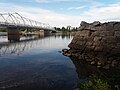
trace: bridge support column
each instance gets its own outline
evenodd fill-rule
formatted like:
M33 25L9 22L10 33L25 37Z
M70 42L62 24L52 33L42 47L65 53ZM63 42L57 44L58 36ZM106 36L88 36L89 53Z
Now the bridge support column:
M39 37L44 37L44 30L40 30L38 31L39 33L38 32Z
M46 30L44 30L44 35L48 35L52 32Z
M21 33L20 34L21 31L16 27L8 27L7 30L8 35L8 39L10 42L13 41L20 41L20 37Z

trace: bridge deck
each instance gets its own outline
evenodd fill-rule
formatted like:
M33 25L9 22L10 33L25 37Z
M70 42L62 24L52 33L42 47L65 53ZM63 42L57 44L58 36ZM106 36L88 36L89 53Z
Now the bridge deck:
M48 24L39 22L37 21L26 18L17 13L10 13L6 14L0 14L0 27L5 28L6 27L7 28L11 27L15 28L13 27L23 28L27 28L40 29L53 31L57 31L55 29Z

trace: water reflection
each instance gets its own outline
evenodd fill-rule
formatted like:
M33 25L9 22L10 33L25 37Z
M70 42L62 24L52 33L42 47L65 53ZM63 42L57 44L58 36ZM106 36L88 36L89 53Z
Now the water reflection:
M40 37L22 37L20 42L11 42L13 43L5 42L0 44L1 48L0 51L1 55L0 60L0 90L73 90L76 88L78 79L77 74L75 70L75 68L73 64L68 57L65 57L57 52L63 48L67 47L68 43L70 43L72 36L68 35L69 36L63 36L59 34L54 34L54 35L38 38Z
M26 50L27 50L35 46L36 45L37 45L38 40L43 38L44 37L32 36L27 37L29 36L25 37L21 37L21 41L19 42L14 42L10 43L8 42L4 43L0 43L0 56L13 55L11 54L19 55ZM10 37L15 37L13 36L12 36Z
M8 35L8 39L10 42L15 41L20 41L20 35Z
M43 38L50 37L54 37L52 38L56 37L54 38L70 39L71 37L71 35L69 34L53 34L55 35L45 36L42 35L41 37L40 35L38 36L34 35L36 36L30 35L32 36L28 36L24 37L26 36L21 36L21 38L19 42L14 42L16 41L13 42L8 43L10 42L3 43L0 43L0 56L13 55L11 54L19 55L26 50L31 49L29 48L35 47ZM16 36L15 35L11 35L11 38L16 38ZM44 42L44 45L48 43ZM2 36L1 36L1 37L5 38ZM50 42L50 40L47 41Z
M86 89L90 88L88 89L92 90L93 87L91 86L88 87L89 83L95 80L97 82L97 80L101 82L103 81L104 83L108 83L103 86L103 87L107 88L103 90L119 90L120 86L120 78L119 80L120 76L120 68L113 67L111 68L106 69L101 67L100 68L96 67L96 63L95 65L91 65L89 62L91 61L87 62L86 61L86 60L78 58L79 57L72 56L70 57L76 68L76 71L78 75L80 83L78 84L78 88L79 86L84 84L84 88L85 89L81 88L84 90L86 90L85 87L88 88ZM93 55L93 56L91 55L92 58L96 58L97 57ZM87 84L86 82L86 87L84 83L85 83L86 79L88 82ZM101 83L99 83L98 82L99 86L103 84ZM112 89L106 89L110 87ZM101 90L103 89L101 87L101 89L99 88ZM103 56L100 57L103 58ZM108 63L105 64L108 65ZM97 90L97 89L93 88L96 90ZM100 52L99 54L101 55ZM106 58L105 55L104 57ZM105 62L107 61L102 61ZM109 65L111 64L110 62ZM92 80L90 81L87 80ZM117 58L119 58L118 56ZM120 67L119 65L118 67Z

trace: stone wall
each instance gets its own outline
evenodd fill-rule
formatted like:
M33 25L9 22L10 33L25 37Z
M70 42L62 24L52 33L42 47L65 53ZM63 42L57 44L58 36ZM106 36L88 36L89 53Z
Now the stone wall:
M116 53L120 54L120 22L115 22L101 23L97 21L92 23L87 23L82 21L81 24L80 29L79 27L80 31L78 31L72 41L69 45L70 48L74 49L89 50L98 51L102 52L100 51L111 53L109 52L116 54Z

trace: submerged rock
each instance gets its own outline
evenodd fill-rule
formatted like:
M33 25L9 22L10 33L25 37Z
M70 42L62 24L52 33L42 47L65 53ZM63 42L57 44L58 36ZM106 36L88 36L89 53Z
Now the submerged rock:
M113 60L111 66L114 67L119 63L115 60Z
M110 67L110 65L108 64L103 67L105 69L109 69Z
M97 62L93 61L89 64L93 64L92 65L96 63Z
M68 52L68 49L62 49L62 52Z
M57 51L60 53L62 53L62 51Z

